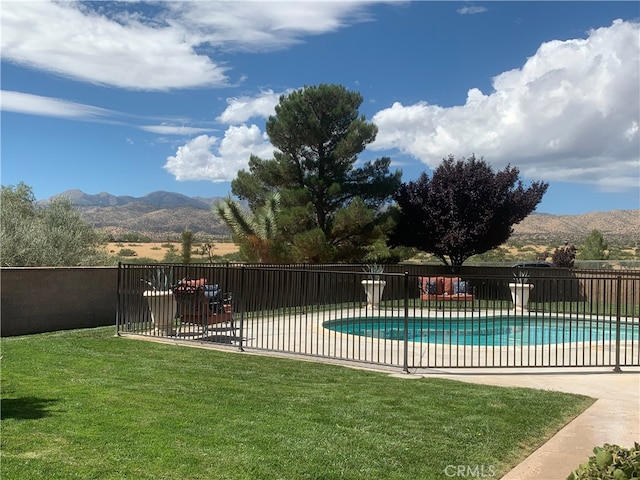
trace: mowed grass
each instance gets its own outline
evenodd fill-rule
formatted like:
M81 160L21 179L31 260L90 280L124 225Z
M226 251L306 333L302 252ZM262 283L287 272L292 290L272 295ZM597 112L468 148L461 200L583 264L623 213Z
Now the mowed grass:
M10 479L314 479L442 479L448 465L465 465L501 476L592 403L590 398L560 393L517 388L501 388L437 379L411 380L326 364L163 344L113 337L114 328L98 328L2 339L2 395L1 478Z

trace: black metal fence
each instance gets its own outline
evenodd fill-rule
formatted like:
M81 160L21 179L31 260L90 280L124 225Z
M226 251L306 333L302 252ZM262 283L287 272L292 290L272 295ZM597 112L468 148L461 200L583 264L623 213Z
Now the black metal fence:
M514 278L512 269L467 267L454 274L440 267L417 265L388 265L376 284L359 265L143 265L123 264L119 266L117 330L119 334L147 335L182 341L227 343L241 349L263 350L393 366L404 370L435 367L611 367L618 371L624 366L640 366L640 271L583 271L556 269L528 269L528 277ZM172 284L190 285L194 296L189 303L169 294L149 293L147 280L161 273L171 273Z

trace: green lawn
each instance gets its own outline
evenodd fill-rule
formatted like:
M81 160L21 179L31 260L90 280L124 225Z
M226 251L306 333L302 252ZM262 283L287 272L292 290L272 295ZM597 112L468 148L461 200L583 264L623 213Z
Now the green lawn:
M332 365L184 347L113 337L114 328L98 328L2 339L2 368L1 477L8 479L324 479L442 479L448 465L483 468L497 479L593 402L587 397L517 388L498 388L437 379L410 380Z

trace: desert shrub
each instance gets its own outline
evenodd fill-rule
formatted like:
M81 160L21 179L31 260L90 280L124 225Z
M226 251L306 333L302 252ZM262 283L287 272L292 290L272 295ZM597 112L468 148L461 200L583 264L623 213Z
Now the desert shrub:
M164 263L181 263L182 257L180 253L173 244L169 244L168 249L162 261Z
M128 232L119 236L119 240L127 242L140 242L147 243L151 241L151 238L138 232Z
M574 267L577 250L575 246L566 244L562 247L558 248L553 252L552 259L553 264L557 267L564 268L572 268Z
M119 256L126 257L130 257L137 256L137 254L133 249L123 248L118 253Z
M593 448L594 455L590 457L588 461L583 463L567 477L567 480L620 480L640 478L640 444L635 442L633 448L628 449L615 445L606 444L602 447L597 446Z
M0 256L3 266L70 266L107 265L108 255L104 247L106 240L98 231L82 219L69 200L64 198L57 198L45 204L37 204L31 188L23 183L16 186L2 186L0 202Z
M547 250L543 250L545 251L540 252L537 254L535 259L539 261L544 261L552 254Z

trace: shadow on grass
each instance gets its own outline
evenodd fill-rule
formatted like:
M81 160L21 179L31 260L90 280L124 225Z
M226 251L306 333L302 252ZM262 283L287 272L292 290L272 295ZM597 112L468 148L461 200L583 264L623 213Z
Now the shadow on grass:
M43 418L51 415L51 411L49 410L49 406L58 402L57 400L34 397L23 397L19 398L8 398L2 399L0 416L2 420L12 418L20 420L27 420Z

